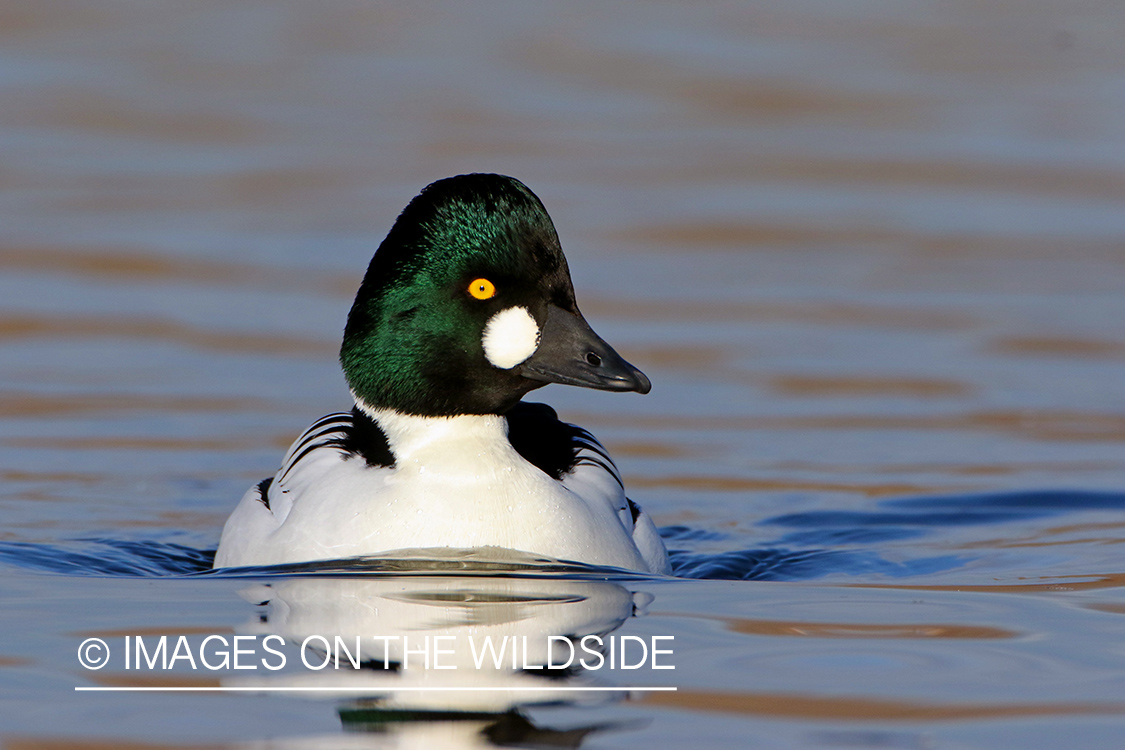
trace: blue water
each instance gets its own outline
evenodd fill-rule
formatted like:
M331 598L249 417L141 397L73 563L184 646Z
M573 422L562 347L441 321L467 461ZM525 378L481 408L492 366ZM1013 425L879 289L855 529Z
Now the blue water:
M458 8L414 3L180 3L8 0L0 11L0 719L4 749L470 746L850 748L1119 748L1125 728L1125 252L1124 8L1120 2L830 3L525 3L489 0ZM550 386L535 396L599 437L613 455L632 496L661 526L676 569L669 578L534 560L380 558L211 572L221 525L247 487L274 472L287 445L313 420L351 404L335 357L348 308L371 254L406 201L431 180L471 170L513 174L537 192L554 218L574 279L578 303L594 328L654 382L646 397ZM482 683L531 680L527 700L451 705L444 694L416 702L411 673L359 674L361 697L279 694L264 689L317 675L125 669L124 637L262 636L271 628L291 645L312 634L500 632L537 639L549 633L674 637L677 670L584 675L598 686L677 686L675 693L552 693L543 674L477 675ZM222 694L75 692L75 687L147 687L166 679L186 686L263 688ZM117 660L101 671L80 667L77 649L88 637L105 639Z
M950 527L995 525L1028 520L1057 522L1064 517L1079 524L1082 511L1125 511L1125 493L1070 491L1033 491L1013 493L905 498L883 501L872 511L835 511L817 510L769 517L758 523L764 528L779 527L787 531L771 543L757 548L694 551L693 546L724 547L738 540L724 533L675 525L661 529L676 577L720 580L801 581L837 576L908 578L955 570L978 558L971 555L932 555L891 562L880 553L880 543L937 535ZM211 569L215 551L175 543L91 538L55 545L0 541L0 563L24 570L65 575L139 577L225 574ZM399 572L403 569L385 561L364 559L351 563L345 560L305 565L267 566L237 570L237 575L360 574ZM558 571L596 573L600 568L571 563L553 567L546 565L535 568L546 575Z

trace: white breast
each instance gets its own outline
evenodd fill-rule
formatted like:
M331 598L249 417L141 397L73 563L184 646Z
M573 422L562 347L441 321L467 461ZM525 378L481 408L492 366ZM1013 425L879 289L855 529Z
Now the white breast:
M508 442L504 417L491 415L427 418L374 410L368 412L384 430L396 459L394 468L368 467L363 460L334 450L314 459L306 469L303 461L285 480L284 503L270 502L276 509L266 509L251 489L227 524L215 566L260 565L375 554L409 548L498 546L556 558L640 570L649 569L617 511L624 503L624 494L613 481L592 481L588 473L570 489L523 459Z

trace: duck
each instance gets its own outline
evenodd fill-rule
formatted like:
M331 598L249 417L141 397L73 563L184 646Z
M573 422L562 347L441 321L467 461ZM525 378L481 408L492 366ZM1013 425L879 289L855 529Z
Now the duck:
M551 406L522 400L532 391L552 383L609 391L649 393L651 381L592 330L577 306L571 276L553 223L540 199L519 180L499 174L466 174L439 180L425 187L401 212L371 260L348 315L340 351L340 363L354 402L351 409L316 420L289 448L277 473L249 488L226 522L214 560L214 568L261 566L384 555L402 550L512 550L536 557L657 574L670 573L668 555L652 518L626 495L621 474L606 448L587 430L561 420Z

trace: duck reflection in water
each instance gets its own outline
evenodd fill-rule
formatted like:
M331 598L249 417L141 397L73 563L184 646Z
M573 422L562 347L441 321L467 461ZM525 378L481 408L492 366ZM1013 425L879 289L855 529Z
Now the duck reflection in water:
M241 635L279 635L294 647L303 644L310 663L329 662L326 670L290 669L269 675L224 678L224 686L311 687L305 697L346 699L338 708L345 730L381 733L379 747L478 747L501 746L578 747L591 732L637 726L636 722L588 725L558 730L535 726L520 709L545 704L592 707L620 699L628 691L574 691L574 687L613 686L616 673L606 669L590 670L579 665L582 655L591 665L608 658L609 635L634 615L642 613L652 597L613 582L565 579L406 576L371 578L294 578L253 585L240 593L263 608L259 616L238 630ZM322 687L347 688L347 693L317 692ZM326 653L336 649L337 636L348 652ZM567 663L572 648L576 655L565 668L546 668ZM300 656L288 662L301 666ZM333 667L337 655L342 668ZM348 654L361 668L354 669Z

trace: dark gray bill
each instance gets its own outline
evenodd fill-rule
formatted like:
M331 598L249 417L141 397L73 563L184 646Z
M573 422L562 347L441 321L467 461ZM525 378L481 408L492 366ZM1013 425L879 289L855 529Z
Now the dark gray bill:
M611 391L634 391L644 394L650 391L651 383L643 373L626 361L592 330L580 314L574 314L554 305L550 305L537 350L530 358L520 365L520 374L527 379L548 383L558 383Z

